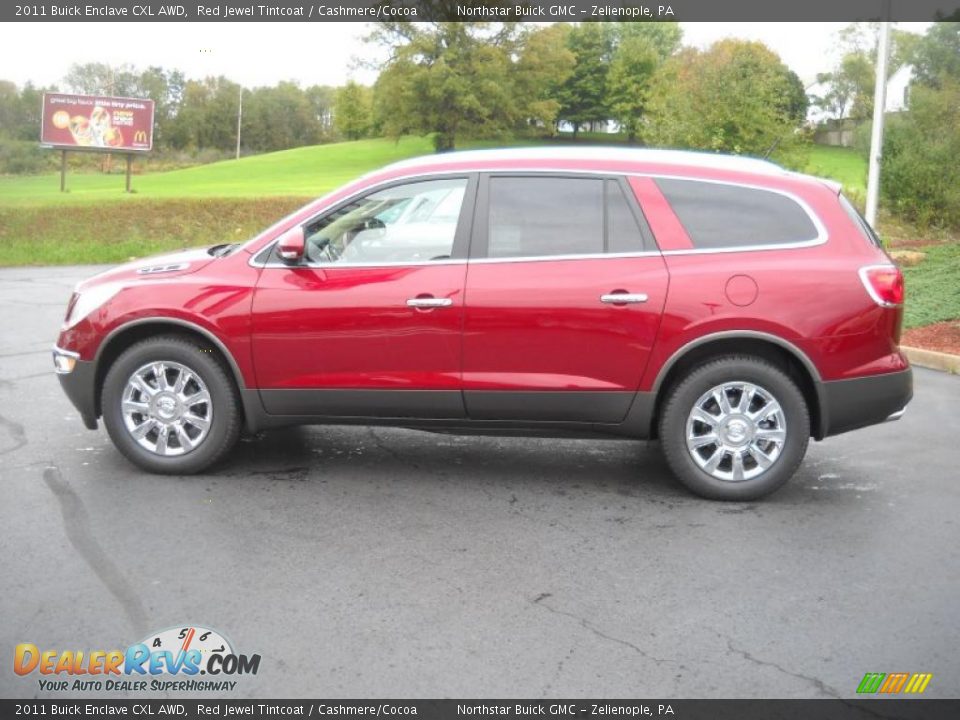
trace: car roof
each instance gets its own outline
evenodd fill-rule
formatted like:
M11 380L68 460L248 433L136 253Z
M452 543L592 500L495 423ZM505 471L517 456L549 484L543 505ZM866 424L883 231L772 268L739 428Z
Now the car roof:
M571 147L515 147L509 148L459 151L411 158L384 167L381 171L408 170L418 168L439 169L449 167L460 169L473 164L486 167L499 162L547 162L559 164L566 162L576 163L579 169L587 162L595 163L598 169L606 163L631 164L640 166L673 166L759 174L782 175L789 171L768 160L750 157L681 150L603 146L581 146Z

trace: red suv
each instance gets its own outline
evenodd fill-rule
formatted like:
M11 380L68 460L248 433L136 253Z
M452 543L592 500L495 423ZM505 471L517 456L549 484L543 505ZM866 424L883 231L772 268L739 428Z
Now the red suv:
M116 447L135 464L154 473L200 472L229 453L240 433L293 424L391 425L438 432L659 439L670 467L691 491L713 499L748 500L773 492L795 473L811 437L818 439L899 417L913 394L911 370L899 347L904 281L872 231L833 184L758 160L683 152L591 148L460 152L406 161L380 170L304 207L244 244L199 249L125 265L79 284L71 300L53 357L62 386L91 430L101 416Z

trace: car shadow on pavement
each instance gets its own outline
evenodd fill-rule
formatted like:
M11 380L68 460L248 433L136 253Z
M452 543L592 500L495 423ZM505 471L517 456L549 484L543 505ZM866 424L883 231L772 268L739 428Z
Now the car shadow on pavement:
M689 497L671 475L656 443L613 440L550 439L523 437L461 436L391 428L329 426L323 427L294 427L265 433L241 442L228 459L211 471L224 478L252 475L280 480L305 480L361 472L365 478L422 482L456 482L481 485L514 482L533 488L548 484L554 493L595 489L627 496L654 496L662 500Z

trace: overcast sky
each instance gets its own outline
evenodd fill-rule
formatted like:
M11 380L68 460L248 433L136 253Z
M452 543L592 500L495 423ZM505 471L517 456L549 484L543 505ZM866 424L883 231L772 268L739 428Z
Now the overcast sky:
M72 63L103 62L114 64L130 63L140 68L155 65L183 70L189 79L223 74L245 86L272 85L281 80L296 80L305 86L315 84L340 85L350 79L369 84L376 77L374 72L357 67L356 58L369 56L372 48L361 41L369 28L363 23L278 22L274 23L20 23L6 26L0 49L0 79L12 80L20 86L29 80L38 85L59 84ZM754 39L766 43L808 84L818 72L829 70L836 58L836 33L847 23L682 23L685 44L703 48L723 37ZM899 28L922 33L927 23L898 23Z

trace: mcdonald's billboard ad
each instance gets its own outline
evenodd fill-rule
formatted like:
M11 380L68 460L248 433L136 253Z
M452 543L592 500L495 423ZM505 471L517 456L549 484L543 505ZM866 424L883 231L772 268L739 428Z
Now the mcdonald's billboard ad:
M149 152L153 144L154 101L147 99L80 95L56 93L45 93L43 99L43 111L41 129L41 144L60 149L70 149L127 152Z

